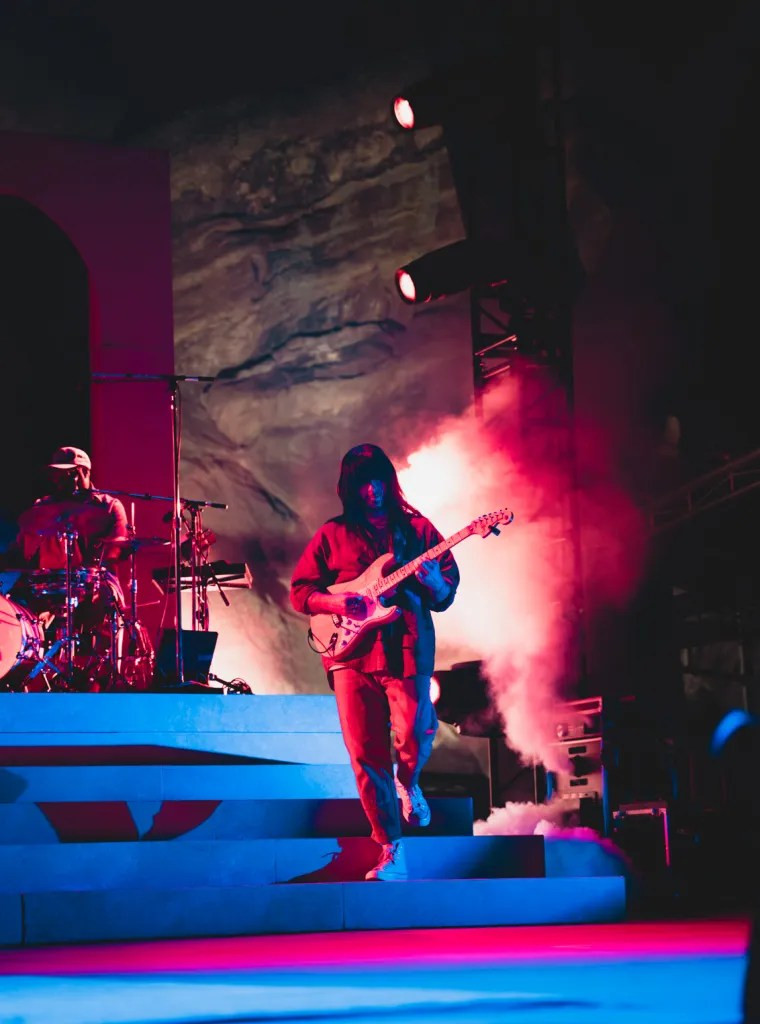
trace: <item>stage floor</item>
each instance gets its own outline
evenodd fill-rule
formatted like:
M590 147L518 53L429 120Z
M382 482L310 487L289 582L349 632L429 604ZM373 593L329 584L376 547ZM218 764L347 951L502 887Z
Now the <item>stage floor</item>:
M739 1021L749 923L743 918L711 920L643 921L614 924L323 933L0 950L0 1020L5 1024L145 1024L152 1022L338 1021L371 1024L391 1018L398 1024L488 1024L512 1019L543 1024L659 1024L734 1024Z

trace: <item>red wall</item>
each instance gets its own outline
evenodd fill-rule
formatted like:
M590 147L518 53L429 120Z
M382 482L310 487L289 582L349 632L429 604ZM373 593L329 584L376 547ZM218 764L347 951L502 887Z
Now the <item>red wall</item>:
M15 195L35 205L68 235L88 268L91 303L90 355L92 372L173 373L173 329L169 155L158 151L121 148L66 139L15 133L0 133L0 192ZM144 493L172 495L171 419L167 384L156 382L92 382L91 393L91 421L93 480L101 487ZM136 501L137 535L170 535L160 517L172 507L167 503ZM149 583L151 568L169 562L168 549L139 555L139 601L153 601L159 594ZM138 615L153 635L158 627L159 607L145 607Z

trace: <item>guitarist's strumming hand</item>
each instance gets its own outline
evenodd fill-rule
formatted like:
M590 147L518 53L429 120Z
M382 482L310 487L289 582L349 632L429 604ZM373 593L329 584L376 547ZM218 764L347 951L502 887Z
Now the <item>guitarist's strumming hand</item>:
M311 614L320 613L344 616L354 620L361 620L365 618L368 610L366 601L362 596L356 593L341 593L333 594L314 591L308 599L308 610Z
M436 560L424 560L416 571L415 576L420 583L431 591L432 598L437 602L443 601L449 593L449 587L441 572L440 563Z

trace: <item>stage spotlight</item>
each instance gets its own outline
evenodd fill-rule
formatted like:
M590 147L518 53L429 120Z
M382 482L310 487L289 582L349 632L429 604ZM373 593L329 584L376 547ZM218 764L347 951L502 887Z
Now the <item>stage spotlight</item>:
M479 117L496 102L502 107L506 106L505 91L505 74L503 62L474 57L462 63L439 69L430 77L403 88L393 97L391 105L393 118L397 126L406 131L447 124L453 119Z
M392 113L397 126L406 131L430 127L442 123L448 112L450 104L446 90L438 79L432 78L424 82L420 82L408 87L393 97L392 104Z
M463 291L475 285L486 287L498 287L508 284L507 267L508 257L501 247L482 243L477 245L465 239L426 254L397 269L395 273L395 283L401 298L409 304L425 303Z
M395 119L400 127L406 130L410 130L416 127L414 109L411 103L406 97L400 95L393 98L392 107Z
M411 304L416 303L417 291L414 278L408 270L401 268L396 271L396 284L402 298Z
M431 676L430 689L430 700L435 706L441 697L441 687L439 682L435 675Z

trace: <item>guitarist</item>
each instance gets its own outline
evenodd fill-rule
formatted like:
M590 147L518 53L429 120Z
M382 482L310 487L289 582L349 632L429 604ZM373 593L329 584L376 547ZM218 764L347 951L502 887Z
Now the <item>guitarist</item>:
M367 880L401 880L407 877L398 800L407 823L419 827L429 825L431 812L419 785L420 772L430 755L438 722L430 696L430 678L434 668L435 635L431 611L443 611L452 604L459 581L459 570L449 550L437 560L423 561L415 575L400 585L390 600L401 609L401 615L380 628L368 629L346 660L337 661L325 652L322 659L335 695L343 737L350 757L362 806L371 826L371 835L382 848L378 862L366 874ZM349 582L362 574L379 556L392 551L398 566L410 562L444 539L430 522L410 505L402 493L394 466L381 447L361 443L343 457L337 489L344 512L319 528L298 560L291 582L291 602L297 611L311 615L321 613L361 619L365 600L355 592L327 593L330 585ZM396 752L397 772L395 779L390 747L391 728Z

